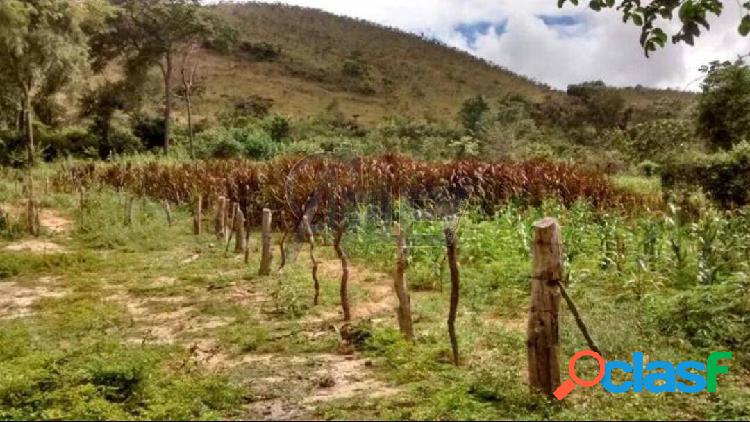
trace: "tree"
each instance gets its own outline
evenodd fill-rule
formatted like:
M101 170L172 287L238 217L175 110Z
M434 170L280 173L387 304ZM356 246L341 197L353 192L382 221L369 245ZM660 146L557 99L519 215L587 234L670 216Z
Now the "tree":
M459 119L466 130L473 134L481 133L482 127L482 120L486 112L489 112L489 105L483 96L479 95L468 99L462 104L461 110L459 112Z
M80 25L80 18L69 1L61 0L3 0L0 4L0 71L3 75L0 79L7 80L20 96L18 102L23 114L23 121L28 162L33 165L35 152L33 126L33 103L40 95L51 95L69 83L85 69L87 61L87 41Z
M212 25L217 21L206 16L197 0L114 0L120 9L111 22L112 30L98 39L95 43L102 46L99 62L105 62L124 52L129 68L158 66L162 72L164 91L164 133L163 146L164 152L168 154L171 134L171 123L173 92L172 82L174 70L174 58L183 50L195 44L209 39L212 31Z
M180 71L182 82L182 87L179 94L185 101L187 108L189 143L189 152L191 159L195 159L194 144L194 137L192 119L192 106L193 96L201 93L204 87L203 79L197 76L199 64L192 62L192 56L199 46L197 44L193 44L188 48L184 50Z
M578 110L578 115L576 119L580 122L587 122L599 130L617 127L623 128L627 125L628 113L625 108L626 103L624 98L620 93L613 89L608 89L602 81L592 81L579 84L569 85L567 89L568 96L580 100L584 108Z
M709 14L717 16L721 14L723 9L723 1L719 0L653 0L649 2L638 0L589 0L588 4L591 9L597 11L607 8L617 7L623 14L623 22L630 21L641 28L640 42L646 55L665 45L669 37L660 26L660 21L672 21L677 11L677 18L681 24L680 30L671 37L673 43L685 42L690 45L694 44L695 39L701 35L701 29L710 30L710 26L706 19ZM747 36L750 32L750 0L744 0L741 4L742 12L738 29L740 35ZM567 2L579 5L579 0L557 0L560 8Z
M734 62L712 62L701 69L706 75L701 86L702 92L698 104L697 130L700 135L710 140L713 145L721 148L728 149L744 139L750 139L750 68L741 59Z

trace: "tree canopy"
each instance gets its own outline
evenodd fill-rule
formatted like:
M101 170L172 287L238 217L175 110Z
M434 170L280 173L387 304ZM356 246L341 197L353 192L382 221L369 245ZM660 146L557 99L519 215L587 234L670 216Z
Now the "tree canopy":
M630 22L641 28L640 42L646 55L660 47L664 47L669 37L662 27L664 23L675 19L675 14L681 25L679 31L673 34L671 38L673 43L683 42L690 45L694 44L695 38L700 36L702 30L711 30L707 18L711 15L719 16L722 12L724 7L724 2L720 0L653 0L649 2L643 2L639 0L589 0L588 5L592 10L599 11L603 9L616 7L623 15L623 22ZM743 11L738 28L740 35L747 36L750 31L750 1L744 1L740 4ZM580 0L557 0L560 8L567 2L578 5Z
M718 147L727 149L743 140L750 140L750 68L743 61L739 60L734 62L713 62L703 68L706 76L701 86L702 92L698 104L698 112L697 121L699 134L710 140L712 144Z
M97 47L96 67L100 68L110 60L120 55L124 55L126 60L126 69L140 70L158 65L162 73L164 85L164 151L168 152L171 134L170 125L173 93L172 84L175 55L192 44L206 41L210 38L216 20L209 17L201 6L198 0L112 0L118 9L114 17L110 19L109 30L98 37L94 42Z
M80 24L80 17L69 2L61 0L3 0L0 4L0 78L19 94L18 103L24 111L28 160L33 163L34 150L32 105L37 96L53 94L69 83L87 66L88 44Z

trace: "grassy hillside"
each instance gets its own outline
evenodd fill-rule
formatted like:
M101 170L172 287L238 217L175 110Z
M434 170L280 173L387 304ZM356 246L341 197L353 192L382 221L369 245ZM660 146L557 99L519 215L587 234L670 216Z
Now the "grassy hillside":
M335 101L347 117L358 115L363 122L373 121L389 115L404 115L436 119L455 114L464 98L481 93L517 93L533 99L540 99L548 89L525 78L482 61L470 55L412 35L366 22L333 15L318 10L276 5L248 3L219 5L215 8L239 31L242 42L237 52L226 55L205 52L200 58L208 86L203 111L211 111L224 106L232 100L254 95L274 100L274 110L294 116L316 114ZM270 48L276 53L264 54Z
M200 54L201 70L208 86L205 95L198 107L199 114L208 115L228 108L236 101L256 96L273 101L273 110L294 117L305 117L318 114L334 103L346 117L357 117L362 123L370 123L393 115L440 120L453 119L462 102L468 97L481 94L493 97L508 94L519 94L533 101L542 101L549 96L561 95L558 91L465 53L417 36L364 21L334 15L318 10L280 5L245 3L214 6L240 33L240 44L237 51L227 54L205 51ZM644 89L628 90L628 100L641 106L664 97L682 99L686 94Z

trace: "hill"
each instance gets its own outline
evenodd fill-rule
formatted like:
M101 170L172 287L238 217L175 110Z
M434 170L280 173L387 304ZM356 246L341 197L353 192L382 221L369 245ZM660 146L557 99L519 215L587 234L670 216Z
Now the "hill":
M518 94L532 101L543 101L545 97L563 95L559 91L461 51L446 46L436 41L364 21L335 15L318 10L277 4L243 3L215 5L214 9L239 31L240 44L235 52L224 54L209 50L200 52L201 71L206 79L207 90L198 108L198 114L209 115L226 109L239 101L272 101L274 111L293 117L304 117L319 114L329 107L336 107L347 117L355 117L364 123L372 123L390 115L439 120L453 119L462 102L468 97L481 94L493 97L508 94ZM665 98L669 100L689 98L691 94L647 89L628 89L626 99L639 106Z
M241 42L237 52L226 54L205 51L201 54L202 70L207 80L207 90L203 106L204 111L225 107L229 102L255 96L273 100L275 111L294 116L306 116L320 112L335 101L346 116L358 115L364 123L392 115L439 119L449 115L453 116L465 98L482 93L515 93L531 99L539 99L551 91L546 87L465 53L415 35L379 26L369 22L333 15L319 10L272 4L245 3L216 5L217 12L239 31Z

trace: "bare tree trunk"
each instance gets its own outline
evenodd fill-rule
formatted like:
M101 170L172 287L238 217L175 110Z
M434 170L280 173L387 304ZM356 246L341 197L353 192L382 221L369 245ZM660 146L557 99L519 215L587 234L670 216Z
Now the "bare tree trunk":
M25 111L23 107L21 107L21 109L17 111L16 123L15 127L17 133L20 133L25 130Z
M259 272L259 275L270 275L271 261L272 260L271 253L271 237L272 211L269 209L263 209L262 222L262 247L261 260Z
M32 166L35 164L35 151L33 127L33 111L30 92L26 92L24 95L24 107L25 117L24 121L25 125L25 132L27 155L28 164Z
M341 222L338 224L335 237L334 248L341 263L342 269L342 273L340 285L340 297L344 321L348 323L351 319L351 314L348 295L349 265L347 256L341 245L342 238L345 231L345 224Z
M399 303L397 310L398 321L400 330L407 340L413 341L414 337L410 300L405 280L405 272L408 266L405 241L400 224L395 223L396 248L397 258L394 276L394 287Z
M191 159L195 159L194 146L194 140L192 122L192 105L191 100L190 91L189 88L186 92L186 98L187 112L188 124L189 146L189 153Z
M308 219L306 215L303 217L302 224L304 231L305 229L306 236L310 246L310 257L312 264L312 276L314 283L314 297L313 304L318 306L319 302L320 284L317 275L318 267L318 263L316 259L314 251L315 245L314 235Z
M531 303L527 331L528 374L530 387L551 396L561 384L559 354L559 331L558 318L560 295L559 287L563 274L562 245L560 228L555 218L546 218L535 223L535 235L533 249L533 266L534 276L531 283Z
M186 74L189 63L190 55L194 52L198 45L199 44L193 43L185 51L182 60L180 72L182 77L182 81L187 109L189 144L189 153L191 159L195 159L194 148L194 139L192 123L192 93L195 82L195 75L198 69L198 65L193 66L189 74Z
M449 316L447 321L453 356L453 363L458 366L460 361L459 356L458 344L455 329L455 324L459 300L460 280L457 257L456 235L454 230L447 227L444 231L446 240L448 263L449 263L451 279L451 290Z
M164 70L165 94L164 125L164 131L163 150L165 155L169 153L171 133L172 96L172 58L171 51L168 51L166 55L166 66Z

